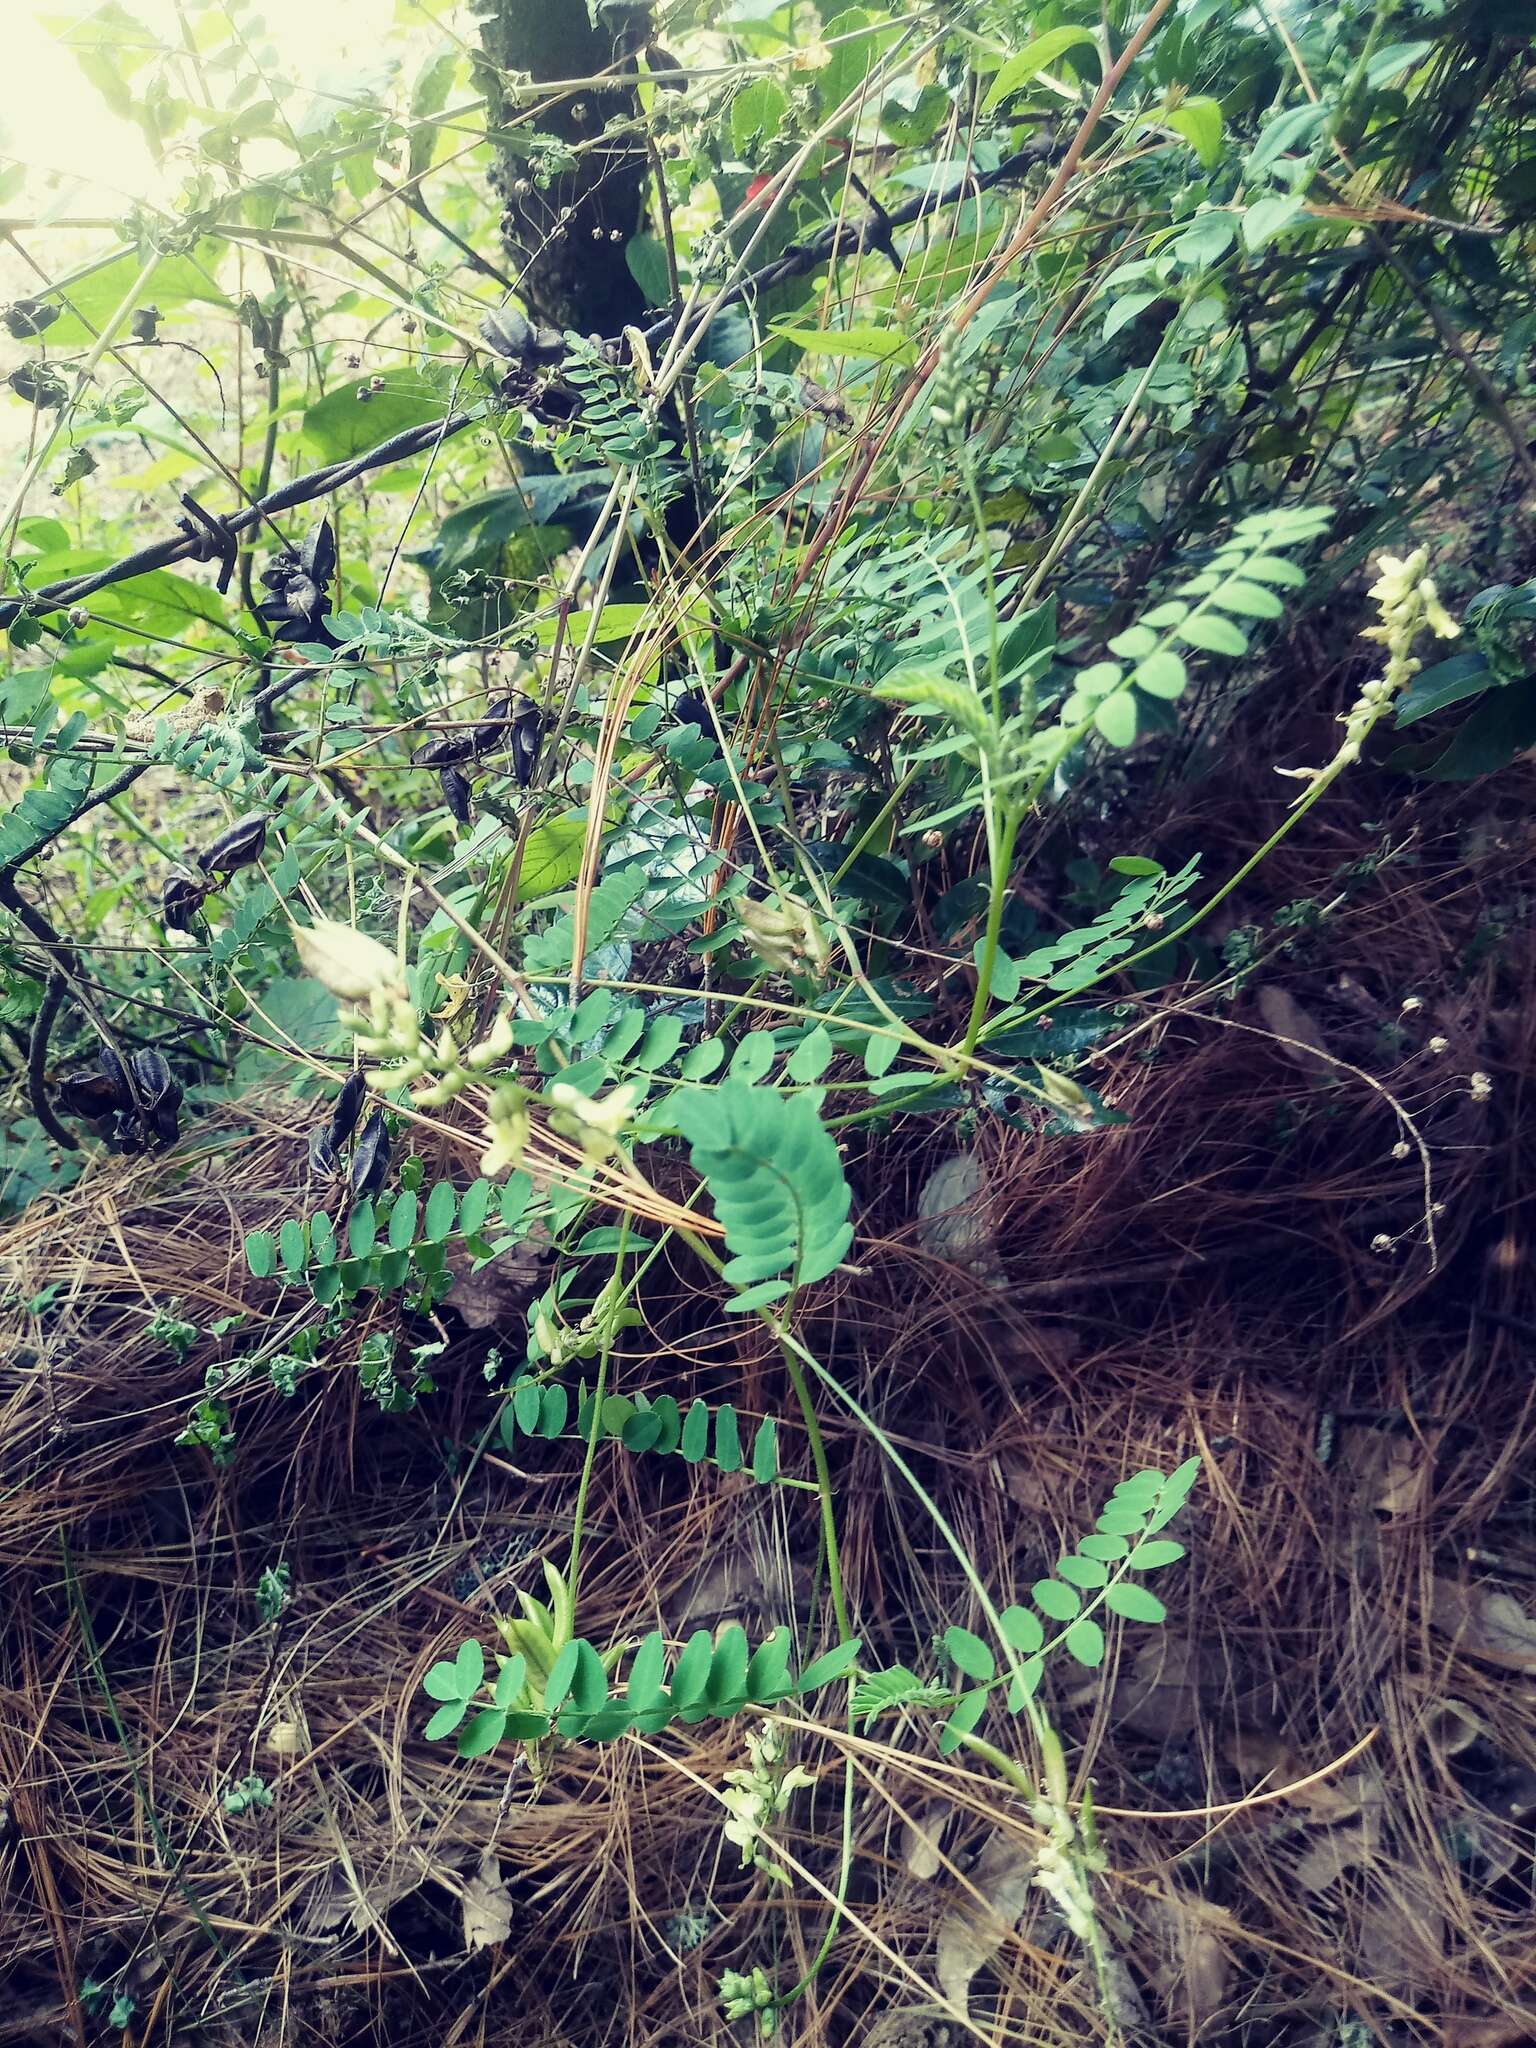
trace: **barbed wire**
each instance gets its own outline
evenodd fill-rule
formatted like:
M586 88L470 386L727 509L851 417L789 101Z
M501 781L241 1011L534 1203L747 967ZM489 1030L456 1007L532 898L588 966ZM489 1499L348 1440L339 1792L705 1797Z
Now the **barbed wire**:
M215 559L215 531L235 539L273 516L330 495L361 476L431 449L487 417L485 405L475 405L450 412L442 419L407 428L363 452L306 473L191 532L182 527L101 568L50 584L20 596L0 598L0 628L9 627L20 616L71 607L106 587L179 562ZM797 243L712 299L703 318L712 320L727 307L757 295L840 256L871 245L885 249L893 230L913 224L928 213L973 197L1054 157L1059 147L1051 135L1024 145L988 170L967 171L954 189L939 196L925 191L889 211L871 201L869 213L857 221L836 223L804 242ZM678 314L668 311L642 330L648 347L668 341L678 325ZM622 337L613 337L608 346L622 348Z

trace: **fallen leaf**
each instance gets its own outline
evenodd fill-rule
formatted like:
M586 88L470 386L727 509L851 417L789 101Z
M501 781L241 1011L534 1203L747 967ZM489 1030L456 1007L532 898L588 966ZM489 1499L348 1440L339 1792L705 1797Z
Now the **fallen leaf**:
M1144 1638L1130 1664L1117 1679L1114 1694L1114 1718L1145 1736L1173 1741L1190 1738L1203 1722L1205 1700L1217 1693L1222 1679L1216 1654L1166 1629Z
M532 1239L511 1249L472 1272L472 1257L459 1239L455 1239L448 1248L446 1266L454 1281L445 1302L471 1330L513 1331L526 1325L526 1309L545 1282L536 1244Z
M1432 1585L1431 1620L1436 1627L1456 1638L1459 1648L1536 1670L1536 1622L1510 1594L1455 1580L1436 1578Z
M305 1913L303 1925L306 1932L317 1933L330 1932L346 1923L357 1934L381 1926L389 1910L424 1884L429 1873L419 1861L403 1860L392 1863L365 1879L346 1864L333 1867L327 1883L314 1894Z
M949 1811L947 1803L935 1801L929 1803L902 1826L903 1859L907 1870L914 1878L925 1881L936 1875L942 1864L939 1844Z
M1192 2039L1226 2005L1230 1989L1231 1968L1221 1935L1237 1931L1227 1911L1173 1888L1153 1905L1162 1959L1151 1980L1153 1989L1163 2002L1169 2019Z
M1222 1746L1227 1759L1254 1791L1280 1791L1296 1785L1297 1789L1287 1792L1287 1801L1316 1821L1330 1823L1356 1818L1372 1800L1364 1779L1358 1775L1343 1779L1321 1778L1309 1784L1301 1784L1317 1766L1305 1764L1286 1740L1270 1729L1239 1730L1227 1737Z
M513 1902L502 1880L499 1859L489 1851L482 1859L477 1872L465 1882L462 1901L465 1948L472 1951L499 1945L510 1937L513 1921Z
M1337 1064L1328 1057L1328 1046L1316 1019L1282 986L1266 984L1258 990L1257 1006L1263 1022L1292 1063L1317 1080L1330 1080L1338 1077Z
M1035 1859L1016 1836L997 1830L988 1837L967 1876L980 1900L968 1893L948 1911L940 1925L937 1938L936 1975L943 1994L961 2013L969 2011L969 1988L974 1975L997 1955L1029 1898Z
M996 1248L997 1219L994 1205L988 1195L986 1170L974 1154L966 1153L948 1158L928 1176L917 1203L919 1244L932 1256L969 1271L990 1286L1002 1286L1006 1279Z

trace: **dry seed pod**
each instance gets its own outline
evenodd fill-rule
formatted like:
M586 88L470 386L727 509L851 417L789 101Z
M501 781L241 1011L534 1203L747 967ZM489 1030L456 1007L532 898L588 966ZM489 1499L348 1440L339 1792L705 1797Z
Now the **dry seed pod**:
M329 1126L329 1136L334 1146L341 1146L350 1139L356 1127L361 1107L367 1093L366 1079L362 1071L353 1071L343 1085L332 1110Z
M116 1107L121 1110L132 1111L135 1106L135 1096L122 1061L111 1046L103 1045L100 1054L100 1063L102 1071L112 1088Z
M353 1151L351 1170L351 1187L355 1199L362 1200L376 1196L382 1189L390 1161L391 1147L383 1112L375 1111L364 1127Z
M259 859L264 849L267 825L265 815L255 813L237 821L223 832L206 848L196 854L197 864L207 873L230 873Z
M164 1057L152 1048L142 1048L131 1054L130 1066L141 1100L138 1121L141 1136L146 1137L150 1128L161 1147L172 1145L179 1135L179 1109L183 1092Z
M191 929L192 920L200 909L208 892L208 885L184 874L171 874L162 887L162 920L167 930L187 932Z
M111 1077L103 1072L66 1076L60 1083L58 1093L61 1104L69 1114L94 1122L105 1122L119 1106L117 1088Z
M509 739L513 716L513 698L505 697L491 705L486 718L474 727L471 735L475 756L480 757L505 745Z
M476 750L473 732L440 735L433 738L414 751L411 758L413 766L440 768L457 764L471 758Z
M444 800L453 817L462 824L470 822L471 786L469 780L460 768L450 765L442 769L439 777Z
M308 1156L312 1171L324 1178L333 1177L338 1169L338 1159L329 1129L322 1125L311 1129L308 1141Z
M514 775L520 787L528 787L532 781L543 741L544 723L541 713L529 699L519 699L519 707L513 729L512 746Z

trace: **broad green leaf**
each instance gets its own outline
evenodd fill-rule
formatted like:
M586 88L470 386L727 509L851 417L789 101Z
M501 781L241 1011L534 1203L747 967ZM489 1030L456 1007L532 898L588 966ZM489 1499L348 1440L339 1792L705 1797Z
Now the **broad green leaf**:
M547 1713L557 1713L569 1695L578 1670L581 1645L577 1639L569 1642L557 1653L544 1685L544 1706Z
M508 1658L499 1668L493 1691L494 1704L502 1708L510 1708L523 1688L527 1675L527 1662L523 1654L519 1653Z
M751 1469L754 1482L761 1484L771 1483L778 1475L776 1423L772 1417L764 1417L754 1435L751 1456Z
M732 1623L722 1630L713 1652L705 1696L713 1711L720 1713L747 1697L747 1676L750 1658L750 1648L746 1634L739 1624Z
M746 1691L749 1698L760 1704L770 1704L790 1691L789 1660L792 1645L790 1631L784 1627L779 1627L763 1640L749 1661L746 1678Z
M1005 61L994 77L983 102L982 112L987 113L1013 93L1053 66L1071 49L1085 47L1096 49L1094 36L1086 27L1063 26L1049 29L1029 42L1024 49Z
M983 1683L989 1682L996 1676L996 1664L992 1651L984 1641L969 1631L955 1624L945 1630L942 1640L944 1650L959 1670L966 1676Z
M800 1675L796 1684L796 1691L803 1695L811 1693L823 1685L847 1674L855 1666L862 1644L859 1638L842 1642L813 1661Z
M246 1237L244 1249L248 1267L253 1276L259 1279L270 1278L276 1269L276 1243L272 1234L266 1231L255 1231Z
M440 1242L448 1237L453 1230L458 1206L457 1192L452 1183L443 1179L435 1184L427 1200L423 1219L425 1235L430 1242Z
M631 1662L626 1687L626 1700L635 1711L642 1711L659 1703L664 1696L663 1687L666 1660L665 1643L661 1633L653 1630L640 1643Z
M455 1659L461 1696L471 1697L483 1682L485 1673L485 1658L483 1648L478 1640L470 1639L461 1646Z
M1130 691L1122 689L1105 698L1094 709L1094 724L1101 735L1115 748L1129 747L1136 737L1136 714L1135 701Z
M1053 1579L1044 1579L1033 1584L1031 1595L1035 1603L1046 1616L1054 1620L1066 1621L1077 1615L1080 1605L1078 1595L1069 1587Z
M1176 631L1177 636L1187 644L1203 650L1236 658L1248 653L1247 637L1231 622L1208 610L1191 615Z
M899 330L865 325L846 329L814 330L788 326L774 329L775 338L787 341L813 356L825 355L910 363L916 356L915 344Z
M1189 142L1204 167L1210 168L1220 157L1223 129L1223 117L1218 101L1206 95L1193 95L1162 115L1165 124Z
M435 1664L429 1669L423 1680L423 1688L431 1698L441 1701L461 1700L466 1697L466 1690L458 1664L454 1661L444 1661ZM471 1686L467 1689L471 1694L475 1688Z
M608 1702L607 1678L602 1662L592 1644L584 1639L577 1639L572 1647L577 1652L569 1696L580 1711L594 1713Z
M414 1240L418 1211L418 1198L415 1192L404 1188L396 1196L388 1218L387 1241L392 1250L406 1250Z
M1129 1620L1158 1624L1166 1619L1167 1610L1163 1603L1146 1588L1137 1584L1120 1581L1106 1589L1105 1603L1109 1610Z
M467 1702L455 1696L440 1707L429 1719L424 1730L426 1740L438 1740L455 1730L461 1723L467 1711Z
M1037 1617L1017 1604L1005 1608L999 1618L1004 1641L1014 1650L1029 1655L1040 1649L1043 1641L1043 1630Z
M684 1421L681 1440L681 1455L688 1463L698 1463L708 1455L710 1420L708 1408L702 1400L696 1398L691 1404Z
M693 1705L703 1698L713 1658L713 1637L708 1629L701 1628L693 1632L678 1658L673 1671L670 1691L673 1705L680 1710Z
M1067 1555L1059 1560L1056 1568L1060 1577L1075 1587L1092 1589L1104 1586L1108 1577L1107 1566L1089 1556Z
M1102 1663L1105 1649L1103 1632L1097 1623L1088 1616L1076 1620L1065 1635L1065 1646L1076 1661L1088 1668L1095 1668Z
M507 1716L506 1711L495 1707L482 1710L473 1717L459 1737L458 1754L463 1758L473 1758L487 1754L499 1744L507 1730Z
M939 1746L941 1754L949 1754L960 1747L964 1738L973 1731L985 1712L990 1696L986 1689L978 1688L962 1695L940 1734Z
M383 372L383 387L360 402L357 391L370 385L371 375L351 375L305 411L301 432L302 446L320 463L332 463L369 449L408 429L444 419L449 409L444 392L413 369L397 369Z

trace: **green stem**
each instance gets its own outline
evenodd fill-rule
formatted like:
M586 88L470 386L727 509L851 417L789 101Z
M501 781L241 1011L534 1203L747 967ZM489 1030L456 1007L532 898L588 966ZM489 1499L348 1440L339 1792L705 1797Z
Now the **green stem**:
M980 1036L987 1007L991 998L991 980L997 957L1013 853L1023 813L1013 807L1005 807L1002 813L995 846L990 857L989 904L981 957L978 965L976 986L961 1052L962 1057L970 1057Z
M615 1304L610 1304L604 1318L594 1393L593 1425L588 1435L574 1511L566 1578L571 1597L573 1616L577 1596L579 1554L587 1501L601 1432L598 1419L604 1397L608 1366L616 1323ZM621 1212L620 1241L616 1257L615 1274L622 1274L630 1225L628 1210Z

